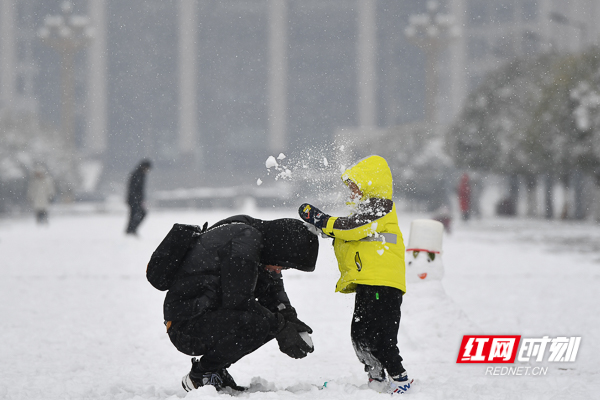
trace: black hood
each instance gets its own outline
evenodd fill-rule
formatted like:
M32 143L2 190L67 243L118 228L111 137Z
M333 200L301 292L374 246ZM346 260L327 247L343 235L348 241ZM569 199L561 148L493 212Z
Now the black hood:
M272 265L309 272L314 271L316 264L318 253L319 244L317 236L309 231L302 221L288 218L269 221L263 221L263 249L261 255L261 262L265 265Z
M303 222L297 219L287 218L272 220L263 220L251 217L247 215L236 215L220 221L213 225L209 230L220 225L232 223L243 223L251 226L261 232L263 245L260 262L264 265L271 265L311 272L315 269L319 246L318 238L314 233L310 232Z

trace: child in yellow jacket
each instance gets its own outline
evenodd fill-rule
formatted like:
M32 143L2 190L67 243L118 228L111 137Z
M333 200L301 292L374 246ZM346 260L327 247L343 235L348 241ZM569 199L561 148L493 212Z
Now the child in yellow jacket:
M356 353L369 375L369 386L378 391L402 394L410 388L412 381L408 377L397 346L397 338L401 314L402 295L406 292L404 255L405 251L402 235L398 223L395 204L392 199L393 185L391 170L383 157L373 155L362 160L342 174L342 180L350 188L352 200L358 203L355 210L349 217L334 217L326 214L311 204L300 205L299 214L302 219L334 239L334 250L341 275L335 290L346 294L356 292L354 313L351 328L351 338Z

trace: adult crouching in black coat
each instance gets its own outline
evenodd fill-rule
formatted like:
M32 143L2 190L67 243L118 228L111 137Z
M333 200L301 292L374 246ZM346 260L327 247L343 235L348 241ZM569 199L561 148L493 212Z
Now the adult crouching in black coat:
M164 302L164 317L170 339L177 349L187 355L203 357L192 359L192 369L182 380L183 388L187 391L206 385L212 385L218 390L246 390L237 385L227 370L229 366L275 338L282 352L293 358L302 358L314 350L311 342L302 338L307 333L312 333L312 329L298 318L284 289L281 270L291 268L309 272L315 269L318 252L318 238L306 228L301 221L293 219L262 220L243 215L238 215L220 221L198 237L187 254L173 284L171 285Z
M137 230L147 213L144 202L145 198L145 187L146 175L152 166L151 161L147 159L143 159L134 170L129 177L127 197L127 203L130 209L128 225L126 230L126 234L137 235Z

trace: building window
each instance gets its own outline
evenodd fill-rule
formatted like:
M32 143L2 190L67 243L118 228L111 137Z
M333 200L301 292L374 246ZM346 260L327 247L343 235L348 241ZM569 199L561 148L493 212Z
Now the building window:
M492 51L495 57L502 59L511 58L515 56L514 42L512 37L508 36L499 37L494 43Z
M494 23L504 24L512 22L514 19L514 6L511 1L507 3L495 5L494 14Z
M523 20L528 21L533 21L538 19L539 11L538 0L522 0L522 16Z
M473 91L477 89L479 85L483 82L484 78L484 73L472 73L467 77L468 81L468 86L470 91Z
M472 26L481 26L486 24L489 20L486 4L484 4L479 0L470 0L467 7L468 19L468 24Z
M524 54L529 55L535 54L539 52L540 48L540 38L538 34L534 32L530 31L524 31L522 38L522 50Z
M482 60L487 56L488 52L488 46L487 39L483 37L469 37L467 45L468 52L468 56L469 60Z

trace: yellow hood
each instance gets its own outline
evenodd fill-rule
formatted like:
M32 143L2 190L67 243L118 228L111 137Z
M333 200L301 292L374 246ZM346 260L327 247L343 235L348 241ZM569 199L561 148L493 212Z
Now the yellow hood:
M381 198L392 199L393 191L393 180L391 171L385 159L376 155L372 155L360 161L356 164L345 171L342 175L342 179L345 184L348 179L352 181L359 187L363 194L362 200L370 198Z

